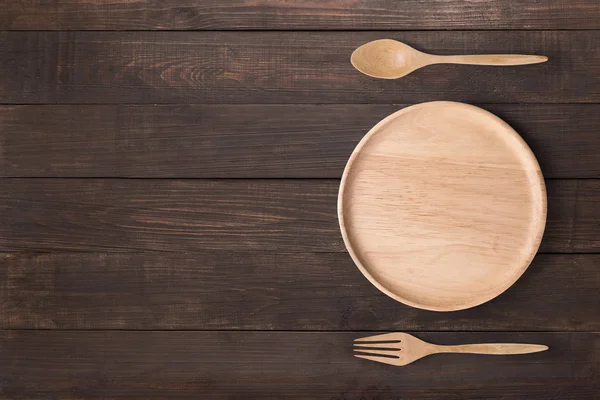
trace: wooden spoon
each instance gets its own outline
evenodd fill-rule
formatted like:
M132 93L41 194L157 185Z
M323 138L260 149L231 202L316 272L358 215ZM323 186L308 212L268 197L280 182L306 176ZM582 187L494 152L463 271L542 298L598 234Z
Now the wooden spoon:
M508 54L484 55L442 56L423 53L401 42L389 39L382 39L373 41L365 44L356 49L351 56L351 64L361 72L371 77L387 79L394 79L402 77L418 69L428 65L444 63L461 64L503 66L533 64L547 61L548 57L535 55L512 55Z

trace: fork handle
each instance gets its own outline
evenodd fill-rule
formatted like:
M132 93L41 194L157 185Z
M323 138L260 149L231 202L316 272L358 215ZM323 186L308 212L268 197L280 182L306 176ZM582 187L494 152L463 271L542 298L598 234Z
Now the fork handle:
M519 354L523 354L539 352L547 350L548 346L536 344L503 343L502 343L486 343L482 344L470 344L450 346L437 346L435 353L466 353L485 354L498 355Z

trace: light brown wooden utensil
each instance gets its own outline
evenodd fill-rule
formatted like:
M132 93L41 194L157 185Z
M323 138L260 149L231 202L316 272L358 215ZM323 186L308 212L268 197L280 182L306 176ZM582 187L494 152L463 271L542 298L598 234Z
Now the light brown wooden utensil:
M456 102L431 102L411 106L395 113L382 120L362 139L350 157L342 176L338 200L338 216L343 240L354 262L365 276L379 289L396 300L415 307L438 311L453 311L476 306L494 298L508 288L522 275L535 255L540 244L546 221L546 195L544 182L538 163L528 146L512 128L498 117L478 107Z
M536 344L504 343L490 343L455 345L449 346L432 344L405 333L389 333L356 339L354 345L355 357L397 366L404 366L429 355L443 353L467 353L497 355L509 355L534 353L547 350L548 346Z
M364 44L355 50L351 57L351 64L361 72L371 77L387 79L394 79L402 77L418 69L428 65L444 63L498 66L510 66L540 63L547 61L548 57L535 55L518 55L506 54L484 55L441 56L428 54L417 50L401 42L390 39L381 39Z

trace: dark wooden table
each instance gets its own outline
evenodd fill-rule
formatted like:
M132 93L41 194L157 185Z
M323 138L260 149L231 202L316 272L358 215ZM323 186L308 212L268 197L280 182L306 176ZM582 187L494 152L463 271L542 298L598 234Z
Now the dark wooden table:
M596 0L403 0L314 1L254 0L3 0L0 12L0 218L0 396L5 399L155 398L498 399L600 399L600 2ZM514 125L535 152L547 179L549 215L541 251L523 277L502 296L472 310L438 314L407 307L383 295L362 276L345 251L336 220L336 194L345 161L360 138L381 118L407 105L430 100L456 100L480 105ZM356 72L348 57L358 45L378 38L395 38L434 54L525 53L548 55L551 61L537 66L499 68L436 65L395 81L375 80ZM352 357L351 340L381 331L407 331L440 344L494 341L543 343L551 346L548 352L523 356L441 355L399 369Z

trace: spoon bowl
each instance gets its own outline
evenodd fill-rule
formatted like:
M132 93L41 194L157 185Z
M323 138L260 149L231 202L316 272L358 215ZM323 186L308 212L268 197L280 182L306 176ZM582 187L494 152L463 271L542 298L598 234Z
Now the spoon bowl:
M428 54L417 50L406 44L392 39L382 39L367 43L359 47L352 53L351 62L356 69L368 76L385 79L395 79L405 76L418 69L428 65L442 63L502 66L513 65L521 65L539 63L547 61L547 57L534 55L513 55L509 54L487 55L441 56Z
M383 39L370 42L363 45L358 48L352 53L351 62L354 67L361 72L371 77L387 79L396 79L404 76L426 65L427 54L421 52L404 43L389 39Z

